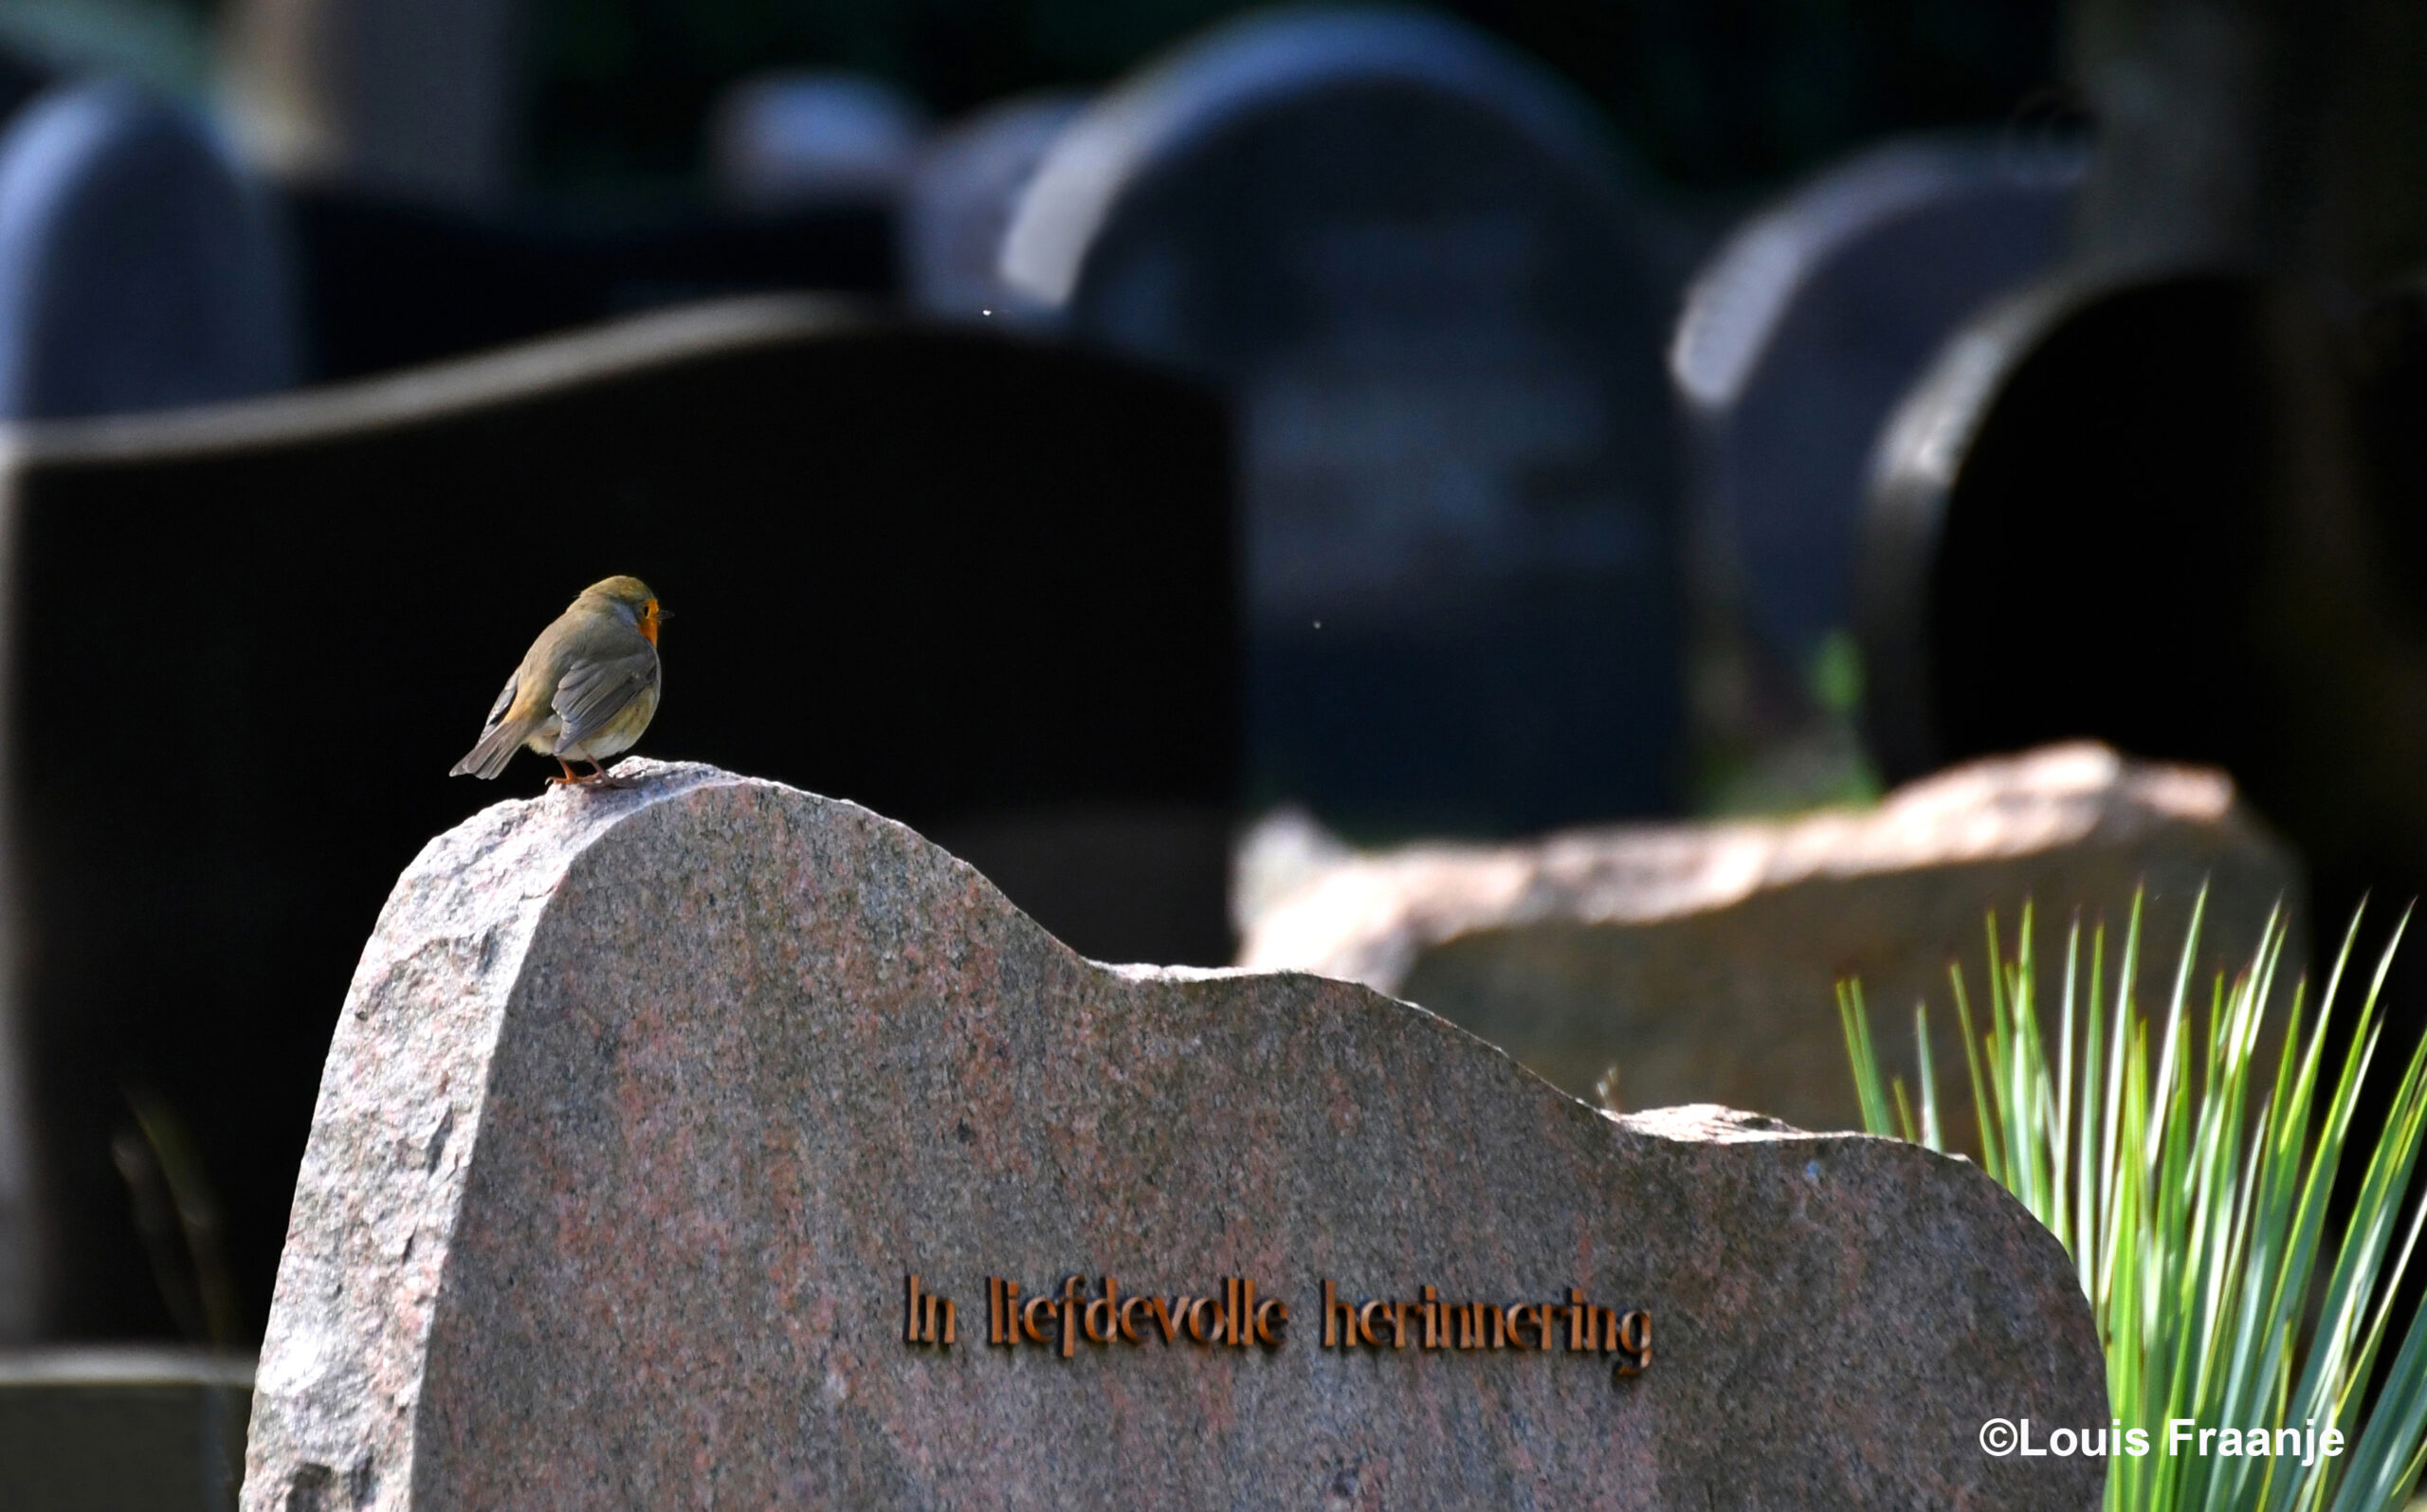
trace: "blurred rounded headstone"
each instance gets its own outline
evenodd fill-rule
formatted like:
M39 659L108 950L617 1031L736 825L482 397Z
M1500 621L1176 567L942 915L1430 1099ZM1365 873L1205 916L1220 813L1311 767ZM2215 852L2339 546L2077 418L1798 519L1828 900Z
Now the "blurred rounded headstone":
M1589 106L1543 68L1458 22L1407 11L1323 9L1272 12L1224 26L1105 95L1055 138L1018 206L1001 257L1016 313L1227 383L1241 424L1250 782L1258 800L1296 799L1352 830L1505 832L1671 807L1682 701L1673 439L1661 352L1669 312L1627 173Z
M167 408L270 392L294 381L296 346L287 253L265 199L194 116L126 83L100 82L64 84L37 97L0 135L0 418L58 418Z
M1054 139L1086 107L1086 98L1075 94L1050 93L1022 97L984 110L934 136L922 153L906 196L902 235L906 294L923 312L944 318L984 319L1012 301L1000 279L1002 245L1019 201Z
M1808 666L1827 636L1850 625L1865 475L1883 423L1949 333L1989 300L2040 273L2058 259L2085 162L2078 149L1985 138L1892 141L1828 171L1733 233L1688 290L1669 360L1689 428L1694 494L1733 595L1761 644L1797 668Z
M721 194L740 209L769 211L838 199L885 197L897 192L912 174L925 125L914 100L880 80L846 73L813 72L767 75L744 81L729 89L715 109L711 133L711 166Z
M2049 279L1984 312L1955 336L1889 424L1870 498L1858 620L1869 676L1872 745L1890 778L1909 778L1952 760L2089 734L2141 755L2220 764L2269 796L2265 720L2253 718L2259 675L2251 610L2272 496L2285 483L2291 428L2286 386L2272 373L2273 328L2292 313L2257 277L2190 271L2118 280L2071 272Z
M2071 271L2045 281L1965 325L1890 422L1870 501L1856 623L1867 665L1871 747L1891 779L1967 757L2089 734L2138 755L2224 767L2301 852L2323 920L2341 921L2367 896L2407 898L2427 880L2427 626L2417 581L2417 376L2396 295L2372 357L2340 314L2293 281L2253 271ZM2412 1026L2427 1018L2427 987L2389 988Z

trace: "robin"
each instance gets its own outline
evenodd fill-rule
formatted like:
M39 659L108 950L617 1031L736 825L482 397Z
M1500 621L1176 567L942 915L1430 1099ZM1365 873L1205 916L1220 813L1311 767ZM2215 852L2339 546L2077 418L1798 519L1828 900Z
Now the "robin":
M664 614L648 586L633 576L617 575L590 586L534 642L490 710L481 739L449 773L493 779L505 768L518 745L557 758L564 774L548 778L550 785L591 783L606 776L599 760L630 749L648 725L660 700L661 669L656 642ZM591 773L577 775L570 764L574 758L589 763Z

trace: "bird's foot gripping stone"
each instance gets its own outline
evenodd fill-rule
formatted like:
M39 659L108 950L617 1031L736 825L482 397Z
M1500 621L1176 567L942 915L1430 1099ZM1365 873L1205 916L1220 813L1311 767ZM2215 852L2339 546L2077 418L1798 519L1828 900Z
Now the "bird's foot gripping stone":
M1069 953L952 856L867 810L701 767L625 760L626 790L498 805L430 844L402 878L361 960L325 1072L260 1370L244 1504L412 1507L741 1505L1612 1507L1981 1505L2079 1509L2096 1500L2104 1460L1984 1454L1986 1419L2084 1430L2108 1423L2092 1320L2058 1245L1976 1168L1890 1140L1806 1134L1710 1109L1615 1120L1571 1100L1439 1018L1360 987L1312 976L1104 967Z

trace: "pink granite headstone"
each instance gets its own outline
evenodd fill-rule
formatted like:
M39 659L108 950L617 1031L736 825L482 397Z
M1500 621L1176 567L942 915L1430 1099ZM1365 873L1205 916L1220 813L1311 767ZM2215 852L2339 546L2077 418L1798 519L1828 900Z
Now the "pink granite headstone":
M1360 987L1317 977L1103 966L1070 953L946 852L864 809L710 769L628 760L623 791L561 791L492 808L429 845L402 878L361 960L326 1066L259 1372L244 1500L246 1509L798 1507L2090 1506L2104 1459L1983 1452L1983 1422L2030 1419L2037 1439L2108 1423L2091 1316L2057 1243L1976 1168L1890 1140L1805 1134L1717 1108L1606 1118L1439 1018Z

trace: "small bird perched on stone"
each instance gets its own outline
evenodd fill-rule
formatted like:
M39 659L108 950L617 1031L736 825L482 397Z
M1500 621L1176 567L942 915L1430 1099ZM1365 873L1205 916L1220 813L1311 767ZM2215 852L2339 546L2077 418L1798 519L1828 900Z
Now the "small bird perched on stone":
M481 739L449 773L493 779L505 768L518 745L557 758L564 774L548 778L550 785L589 783L606 776L599 760L630 749L649 723L659 701L662 673L656 642L664 614L650 590L636 577L618 574L590 586L535 640L491 709ZM591 773L576 776L570 760L587 761Z

